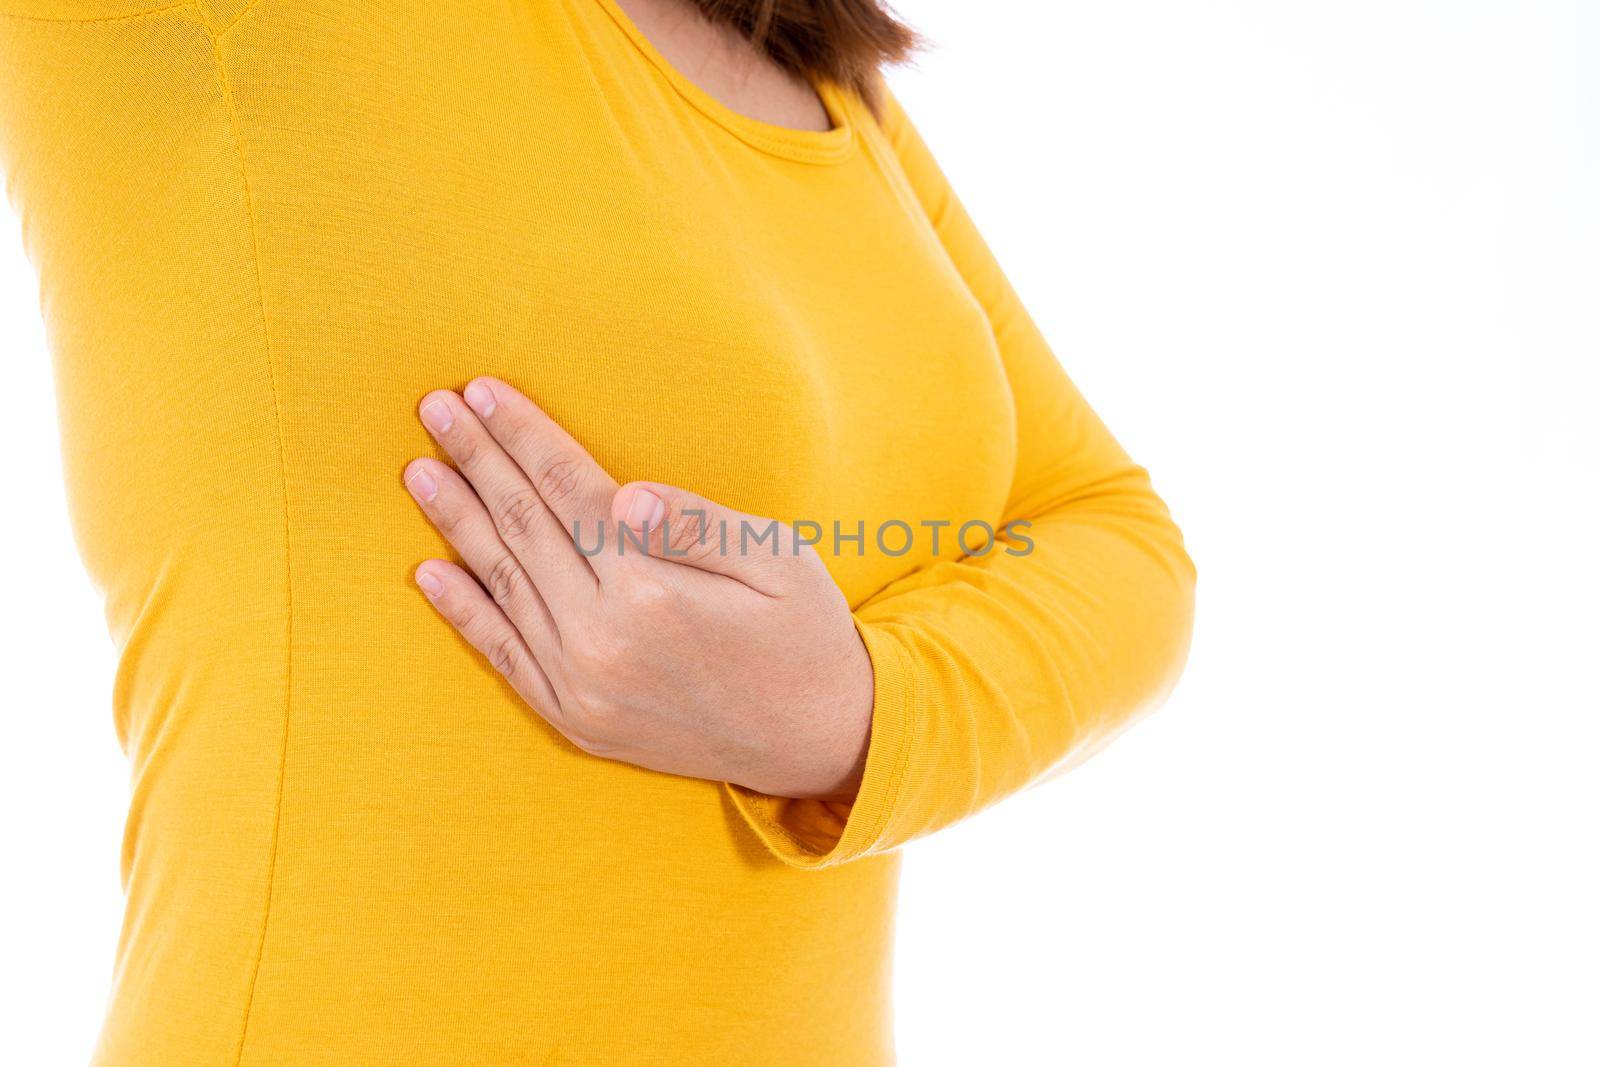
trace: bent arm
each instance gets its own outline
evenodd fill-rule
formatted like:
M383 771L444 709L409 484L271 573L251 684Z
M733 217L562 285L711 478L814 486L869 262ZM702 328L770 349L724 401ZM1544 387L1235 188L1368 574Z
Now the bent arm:
M937 562L887 587L855 611L855 622L873 662L875 685L872 736L863 784L852 803L784 799L730 786L737 803L774 853L792 865L817 868L888 850L964 818L1042 778L1080 762L1165 697L1187 657L1196 574L1178 530L1143 470L1132 461L1068 379L898 103L889 98L882 129L952 262L989 315L1017 409L1018 461L1003 520L1011 529L987 554Z

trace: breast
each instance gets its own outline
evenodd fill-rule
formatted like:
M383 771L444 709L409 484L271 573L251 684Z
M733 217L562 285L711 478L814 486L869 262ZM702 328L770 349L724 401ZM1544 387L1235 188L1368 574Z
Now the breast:
M413 118L362 134L312 121L286 138L280 119L246 126L246 148L261 209L264 300L287 385L286 432L306 500L317 494L315 470L390 472L432 447L414 420L414 403L425 391L493 373L521 387L582 441L619 480L646 478L682 485L739 509L786 520L855 523L995 520L1003 504L1013 458L1011 399L989 325L924 220L910 211L877 157L863 149L836 166L811 166L767 157L737 141L721 156L662 137L639 144L609 126L603 97L558 115L542 112L539 80L509 75L494 93L423 80L403 93ZM869 535L867 550L830 561L848 594L864 594L927 560L920 547L901 557L881 554ZM279 93L309 93L319 80L301 75L281 86L260 82L261 106L283 107ZM371 502L393 520L410 504ZM317 117L324 102L310 99L292 113ZM304 156L284 159L276 151L288 138ZM328 505L348 509L353 499L344 488ZM339 162L308 169L305 158Z

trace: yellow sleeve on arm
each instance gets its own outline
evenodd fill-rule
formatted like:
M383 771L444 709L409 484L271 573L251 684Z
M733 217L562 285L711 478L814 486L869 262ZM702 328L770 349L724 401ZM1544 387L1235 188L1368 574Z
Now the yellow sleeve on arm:
M969 815L1047 775L1080 762L1166 696L1183 665L1191 632L1195 573L1176 526L1142 468L1134 464L1068 379L898 103L889 98L882 125L918 198L960 274L988 314L1014 397L1019 453L1004 522L1027 521L985 555L939 561L892 584L857 609L854 617L876 673L872 735L864 780L853 804L783 799L732 786L734 799L771 850L793 866L822 867L889 850Z

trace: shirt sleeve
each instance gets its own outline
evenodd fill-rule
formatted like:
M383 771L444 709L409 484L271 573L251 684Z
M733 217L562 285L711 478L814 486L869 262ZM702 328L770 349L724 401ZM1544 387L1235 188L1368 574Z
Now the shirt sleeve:
M1069 380L900 106L886 94L881 126L914 192L957 270L988 314L1014 398L1019 454L1003 522L1023 521L988 554L937 561L888 586L855 611L855 621L876 675L873 715L865 777L851 803L778 798L730 784L735 804L771 851L793 867L825 867L890 850L966 817L1032 783L1081 762L1166 696L1186 659L1193 616L1195 572L1179 531L1144 470L1133 462Z

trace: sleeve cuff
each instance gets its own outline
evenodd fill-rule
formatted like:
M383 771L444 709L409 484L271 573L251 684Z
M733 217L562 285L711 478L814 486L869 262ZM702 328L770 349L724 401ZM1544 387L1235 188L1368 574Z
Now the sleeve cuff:
M833 866L867 855L890 850L903 842L894 831L894 815L910 753L914 713L914 675L906 650L886 628L855 619L856 627L871 660L874 677L873 711L866 767L854 801L836 802L776 797L730 783L725 784L734 804L755 833L778 859L795 868L812 869Z

